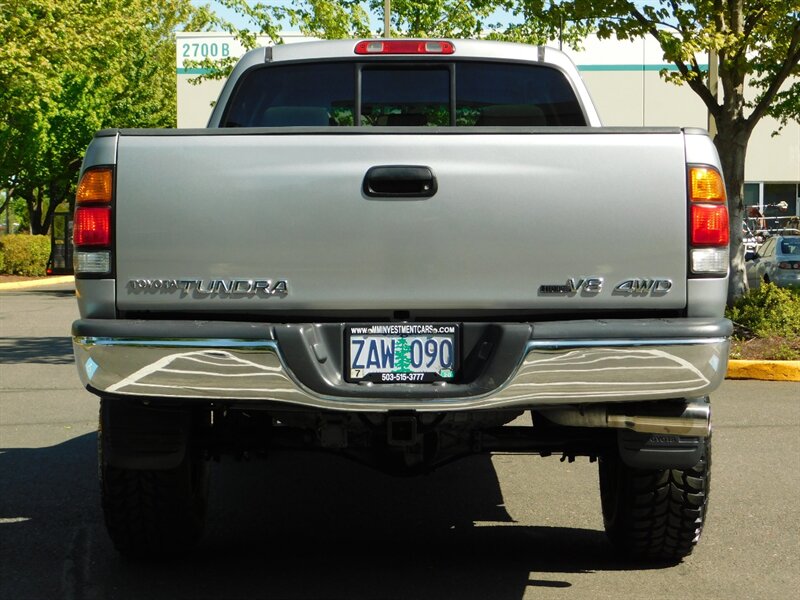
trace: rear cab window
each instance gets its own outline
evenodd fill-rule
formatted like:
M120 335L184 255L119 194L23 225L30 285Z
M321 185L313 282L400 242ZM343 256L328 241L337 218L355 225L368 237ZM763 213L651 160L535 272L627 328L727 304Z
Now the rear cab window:
M221 127L271 127L404 126L425 127L586 126L587 122L576 96L566 76L556 68L542 65L473 61L372 63L338 62L278 65L267 65L250 70L242 78L233 94L221 123Z

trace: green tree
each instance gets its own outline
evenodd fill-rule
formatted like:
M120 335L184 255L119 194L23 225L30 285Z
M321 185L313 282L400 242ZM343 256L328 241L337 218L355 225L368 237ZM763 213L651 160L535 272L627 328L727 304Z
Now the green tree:
M239 28L221 18L214 22L221 29L235 36L247 50L254 48L258 37L266 37L274 43L282 43L279 32L285 27L296 28L306 35L323 39L363 38L384 35L383 30L372 32L372 22L377 23L383 15L384 0L372 0L364 2L356 0L299 0L281 3L252 3L247 0L216 0L216 4L228 8L244 19L249 25ZM503 4L502 0L393 0L391 4L392 35L411 37L492 37L502 26L489 20L492 13ZM237 60L230 58L225 60L206 60L187 63L187 66L203 67L207 72L194 80L226 78Z
M56 112L54 96L60 92L53 83L58 80L58 64L66 65L68 57L65 48L74 47L78 53L83 50L86 40L78 35L78 29L72 29L67 25L70 6L51 1L34 0L27 2L13 0L0 4L0 37L4 42L0 47L0 157L0 186L6 189L4 205L14 199L21 185L25 185L28 171L38 167L27 158L37 156L46 141L48 133L48 117Z
M744 216L744 173L747 145L755 127L765 116L771 116L784 126L789 120L800 121L800 2L796 0L699 0L687 2L664 0L633 2L626 0L607 0L600 2L577 0L553 2L548 0L506 1L506 7L519 15L536 15L549 28L550 38L563 21L579 22L596 30L601 38L615 37L622 39L651 36L659 42L666 60L674 64L678 71L662 71L662 76L674 83L688 86L703 102L714 119L717 132L713 139L720 156L727 188L731 228L731 279L728 298L729 306L747 290L741 229ZM708 56L711 51L718 57L720 94L715 93L714 85L698 56ZM746 85L757 92L753 99L746 97Z
M174 30L180 26L196 29L204 28L213 19L206 8L195 9L189 0L108 0L100 4L74 0L7 0L0 5L0 59L0 184L6 191L6 199L24 199L29 213L30 231L35 234L48 233L54 211L64 201L71 202L82 155L95 131L108 127L166 127L176 125L174 57Z
M496 0L437 0L433 1L411 0L391 0L391 21L394 35L413 37L435 37L462 38L479 37L490 34L499 28L499 24L490 22L491 14L502 4ZM384 5L383 0L371 0L370 8L377 14L383 15Z
M265 4L260 2L252 3L247 0L216 0L216 4L227 7L250 23L247 28L236 28L230 23L219 20L218 24L225 30L237 36L247 49L254 47L256 35L270 37L276 44L280 42L279 30L286 25L297 28L306 35L327 39L336 39L372 36L371 23L376 22L383 16L384 0L298 0L291 2ZM498 28L500 24L488 22L489 16L502 4L502 0L392 0L391 5L391 22L394 35L440 37L475 37L483 35Z

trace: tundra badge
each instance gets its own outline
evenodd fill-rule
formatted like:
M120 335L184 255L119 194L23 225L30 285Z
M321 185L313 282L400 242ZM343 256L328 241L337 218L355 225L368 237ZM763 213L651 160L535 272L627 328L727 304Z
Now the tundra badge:
M232 296L287 296L289 291L287 280L253 279L213 279L209 280L195 279L130 279L126 286L133 292L173 292L178 291L183 294L190 293L203 296L218 295L223 297Z

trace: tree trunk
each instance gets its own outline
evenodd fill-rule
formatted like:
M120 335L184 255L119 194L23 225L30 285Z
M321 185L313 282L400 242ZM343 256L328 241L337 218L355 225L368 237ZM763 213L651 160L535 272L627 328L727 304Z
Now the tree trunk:
M63 183L55 180L50 182L48 195L49 203L42 224L42 229L45 233L49 232L52 225L54 214L58 208L65 199L70 187L70 182Z
M35 188L26 195L26 203L28 208L30 223L30 233L33 235L41 235L46 232L42 232L42 219L43 197L44 194L42 188Z
M30 222L30 231L32 235L48 235L52 223L54 214L59 205L63 202L69 189L69 183L59 186L58 182L50 182L48 185L48 192L45 191L45 187L41 186L33 189L26 197L26 201L28 209ZM46 205L46 200L50 201Z
M5 198L3 203L0 207L0 212L7 212L8 209L10 209L10 204L15 191L14 188L4 188L5 195L4 198ZM10 234L10 231L5 232Z
M718 132L714 139L720 158L727 192L730 223L730 277L727 302L729 307L748 290L745 269L743 237L745 161L750 132L744 123L726 123L724 119L718 119L717 126Z

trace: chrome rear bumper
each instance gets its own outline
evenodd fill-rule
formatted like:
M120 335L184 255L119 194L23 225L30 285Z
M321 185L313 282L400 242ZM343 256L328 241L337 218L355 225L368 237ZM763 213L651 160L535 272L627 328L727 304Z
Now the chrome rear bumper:
M421 397L419 385L357 385L357 394L347 391L355 385L328 376L329 394L311 389L289 368L278 339L159 338L124 338L75 334L73 342L78 371L85 386L96 394L212 401L237 404L273 402L326 410L385 412L391 410L444 411L498 408L554 406L581 403L627 402L705 396L718 387L726 373L729 341L723 336L664 339L529 339L509 378L493 382L489 391L459 386L455 384L429 384ZM333 367L328 373L340 372L342 367Z

